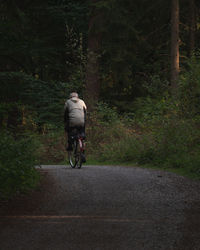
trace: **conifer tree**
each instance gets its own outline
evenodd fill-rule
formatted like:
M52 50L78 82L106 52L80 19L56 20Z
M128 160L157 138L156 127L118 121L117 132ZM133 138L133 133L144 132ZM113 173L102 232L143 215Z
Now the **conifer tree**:
M172 93L175 94L176 94L178 85L179 69L179 0L172 0L171 11L171 81Z

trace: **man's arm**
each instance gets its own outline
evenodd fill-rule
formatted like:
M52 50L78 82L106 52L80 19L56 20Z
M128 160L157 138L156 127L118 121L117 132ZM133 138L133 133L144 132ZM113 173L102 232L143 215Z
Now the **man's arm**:
M64 117L64 121L65 131L68 132L69 128L69 112L67 107L65 107Z
M84 124L86 124L86 120L87 110L84 108L86 107L83 108L84 112Z

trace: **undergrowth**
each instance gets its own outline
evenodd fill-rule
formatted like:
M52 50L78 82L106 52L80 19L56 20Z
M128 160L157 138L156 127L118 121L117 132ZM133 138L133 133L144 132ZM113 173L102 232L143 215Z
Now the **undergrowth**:
M150 117L145 116L146 122L138 125L137 120L138 119L132 120L132 123L127 124L125 119L119 116L113 120L100 122L102 121L98 119L98 111L91 119L90 127L88 129L88 140L89 158L93 161L106 162L123 164L134 163L141 165L149 164L159 168L170 169L184 170L187 174L193 174L200 177L200 139L199 124L197 120L180 117L176 104L174 109L170 109L168 113L164 112L155 119L151 120ZM144 111L144 106L142 108Z
M38 173L34 167L38 164L37 155L37 151L38 145L36 141L33 137L26 135L16 138L6 132L1 132L0 137L0 148L1 146L0 157L0 199L6 199L18 193L22 193L34 188L37 184L40 178Z
M192 175L200 178L200 120L199 109L200 83L199 76L200 64L198 60L192 59L188 64L186 69L180 77L179 88L176 98L171 96L165 87L161 93L160 88L152 89L153 84L160 87L161 81L158 77L152 80L152 86L147 84L149 95L135 99L130 105L132 110L121 114L118 113L115 107L111 107L104 103L99 103L95 110L88 115L86 134L87 134L86 147L87 157L90 162L112 163L127 164L136 163L142 166L148 165L164 169L172 169ZM43 159L56 162L63 162L66 158L64 131L63 129L50 131L44 136L43 145L44 150Z
M145 122L138 123L137 117L127 122L127 117L118 115L116 110L109 107L105 104L100 104L94 112L89 115L86 132L87 136L86 143L86 155L90 162L121 164L126 164L149 165L163 169L173 169L181 172L182 170L189 175L193 174L200 177L200 136L198 119L192 119L181 117L176 104L172 110L167 107L168 111L166 113L166 107L159 111L156 118L151 120L149 115L145 117ZM50 129L46 135L42 136L43 148L41 156L44 163L67 163L65 145L66 147L66 141L63 128L58 130ZM144 100L141 110L145 110ZM140 121L142 121L142 113L140 113ZM148 113L151 114L149 105ZM149 104L149 100L147 100L147 106ZM152 107L153 112L156 107ZM167 106L169 101L166 100Z

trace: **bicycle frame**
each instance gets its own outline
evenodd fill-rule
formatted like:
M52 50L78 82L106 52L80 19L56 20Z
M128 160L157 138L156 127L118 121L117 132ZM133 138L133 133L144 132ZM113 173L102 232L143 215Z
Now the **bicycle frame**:
M85 149L85 147L84 142L82 137L78 137L78 141L81 153L82 152L83 153Z

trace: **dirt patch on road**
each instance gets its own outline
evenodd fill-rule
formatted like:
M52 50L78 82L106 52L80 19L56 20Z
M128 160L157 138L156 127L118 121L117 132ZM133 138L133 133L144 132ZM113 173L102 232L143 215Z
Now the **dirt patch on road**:
M43 170L39 170L39 171L41 175L41 179L40 183L36 189L26 194L22 194L18 195L7 201L1 201L0 204L0 216L15 215L21 215L32 214L37 213L37 212L40 208L45 203L47 198L47 194L53 192L55 184L53 178L47 171Z

